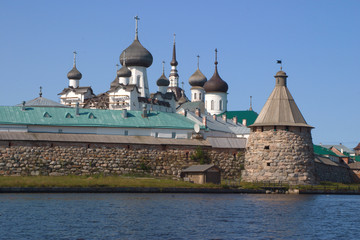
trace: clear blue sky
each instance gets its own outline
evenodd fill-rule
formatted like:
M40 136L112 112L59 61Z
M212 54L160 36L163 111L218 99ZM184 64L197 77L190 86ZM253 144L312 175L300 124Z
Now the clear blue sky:
M214 70L214 49L218 48L219 74L229 85L228 110L245 110L249 108L249 95L253 96L253 109L259 113L274 86L274 75L280 69L275 60L282 59L284 71L288 74L288 87L308 123L315 127L313 134L314 143L333 144L342 143L353 148L360 140L359 108L360 84L359 74L360 70L360 1L355 0L339 1L328 0L290 1L194 1L110 1L69 1L10 1L0 0L0 76L1 82L0 105L14 105L38 96L39 86L43 87L44 97L59 101L57 94L68 85L67 73L72 67L74 49L78 52L77 65L83 76L80 82L80 86L91 86L96 94L107 91L111 82L115 77L115 64L119 62L119 55L134 40L134 16L139 14L139 40L153 55L154 61L148 72L151 93L157 90L155 83L162 71L162 61L166 60L166 71L169 75L173 36L175 32L177 36L177 55L180 80L185 82L186 94L190 95L188 79L196 69L196 54L200 55L200 68L209 80Z

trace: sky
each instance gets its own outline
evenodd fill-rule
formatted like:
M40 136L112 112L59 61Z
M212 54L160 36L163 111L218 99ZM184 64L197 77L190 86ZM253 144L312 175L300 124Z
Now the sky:
M253 96L253 110L259 113L275 85L274 75L280 70L276 60L281 59L283 63L283 69L288 75L288 87L308 124L315 127L312 132L314 144L343 144L351 148L355 147L360 141L359 107L360 85L360 1L310 0L285 1L275 0L229 0L217 1L209 0L155 1L141 0L133 1L71 0L56 1L0 0L0 105L9 106L36 98L42 85L44 97L59 102L59 94L68 84L67 73L72 69L73 59L73 50L77 51L77 67L84 77L80 81L80 86L91 86L95 94L107 91L116 75L116 68L121 52L133 42L135 33L135 25L134 16L139 15L139 40L153 55L153 64L148 69L150 92L157 92L156 81L162 73L162 61L165 61L165 71L169 76L174 32L176 36L176 47L180 82L184 82L185 93L190 96L189 78L197 68L197 55L200 55L200 69L209 80L214 72L214 49L218 48L219 74L229 85L228 96L228 110L249 110L249 97Z

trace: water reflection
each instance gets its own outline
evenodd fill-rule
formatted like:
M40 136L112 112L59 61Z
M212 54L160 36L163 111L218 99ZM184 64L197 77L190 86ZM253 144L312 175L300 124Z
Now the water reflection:
M0 230L2 239L154 239L304 239L331 239L356 238L356 224L348 224L357 222L357 210L360 204L358 196L274 195L204 194L0 194Z

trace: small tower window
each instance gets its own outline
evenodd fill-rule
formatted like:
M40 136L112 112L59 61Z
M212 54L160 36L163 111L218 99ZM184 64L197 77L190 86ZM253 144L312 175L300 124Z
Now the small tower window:
M214 110L214 100L211 100L211 110Z
M222 110L222 100L220 100L219 103L219 110Z
M200 92L199 94L199 100L202 100L201 96L202 97Z
M65 118L73 118L73 116L69 113L68 112L65 116Z
M51 116L48 112L45 112L43 115L43 117L48 118L52 117Z
M196 100L196 93L194 93L194 100Z

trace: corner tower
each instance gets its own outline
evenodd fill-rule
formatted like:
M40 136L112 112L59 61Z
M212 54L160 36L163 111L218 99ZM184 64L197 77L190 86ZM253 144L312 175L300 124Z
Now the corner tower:
M145 48L141 44L138 39L138 21L139 19L137 15L135 18L136 23L135 38L132 44L121 53L120 58L120 63L125 67L125 51L126 53L126 67L130 68L131 73L130 84L134 84L138 87L141 97L146 97L146 98L150 97L148 81L147 74L147 68L151 66L153 61L152 54Z
M275 76L275 87L253 125L250 126L251 132L247 144L245 158L245 170L243 171L242 180L249 182L258 181L282 182L292 184L311 184L315 182L314 171L314 157L311 130L313 127L307 124L295 102L287 87L287 74L281 70Z

